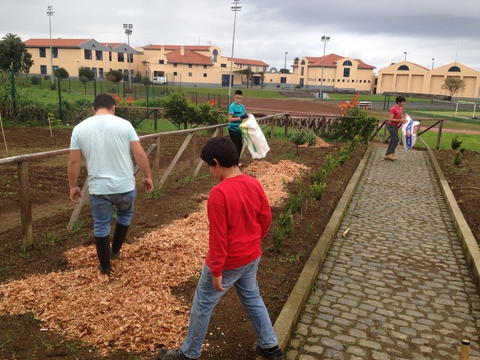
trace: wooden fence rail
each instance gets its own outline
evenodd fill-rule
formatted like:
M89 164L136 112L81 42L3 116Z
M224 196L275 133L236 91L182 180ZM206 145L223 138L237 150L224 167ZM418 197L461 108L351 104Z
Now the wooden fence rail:
M190 174L193 179L197 176L203 164L195 150L198 133L202 131L214 131L213 137L222 136L223 131L227 124L219 124L205 127L144 135L139 137L141 141L154 140L146 152L148 157L152 159L152 179L156 190L161 188L187 148L189 144L193 143L190 159ZM30 199L29 160L54 156L69 153L69 148L51 151L22 155L0 159L0 164L17 164L19 184L20 211L23 242L24 250L33 244L32 210ZM287 113L278 113L257 118L257 122L261 125L267 125L263 128L270 127L270 136L273 140L275 126L283 127L287 138L289 129L299 130L304 129L313 129L323 137L331 125L336 121L340 121L341 117L335 116L314 114L310 115L298 115ZM160 178L160 153L161 139L174 134L187 136L182 145L162 176ZM70 231L81 212L82 206L88 198L88 178L83 185L81 202L75 205L67 227ZM437 149L439 148L443 119L436 123L420 133L419 135L439 124L437 143ZM379 120L383 124L378 127L372 139L379 134L387 120ZM386 134L385 129L382 142L386 141ZM138 166L135 166L135 175L139 170Z

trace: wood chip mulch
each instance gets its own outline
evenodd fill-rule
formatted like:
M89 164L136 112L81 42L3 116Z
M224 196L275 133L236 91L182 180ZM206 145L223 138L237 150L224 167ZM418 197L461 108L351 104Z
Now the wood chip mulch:
M68 271L29 276L25 279L0 284L0 314L21 314L31 311L44 323L43 331L56 331L66 336L98 347L104 355L114 348L140 352L154 351L157 346L178 347L183 341L188 323L189 304L172 295L171 289L199 274L202 268L208 245L208 224L205 201L200 206L199 211L148 234L134 243L124 245L119 260L112 260L113 276L102 275L97 269L98 262L94 246L78 247L70 250L65 254L70 267ZM305 166L282 160L276 165L263 161L255 161L243 171L256 177L264 188L271 205L276 207L286 196L284 182L290 182L297 178L302 170L309 170Z
M317 137L317 142L314 146L310 146L310 148L324 148L332 146L326 142L321 138ZM302 144L304 145L299 145L299 147L309 147L308 144Z

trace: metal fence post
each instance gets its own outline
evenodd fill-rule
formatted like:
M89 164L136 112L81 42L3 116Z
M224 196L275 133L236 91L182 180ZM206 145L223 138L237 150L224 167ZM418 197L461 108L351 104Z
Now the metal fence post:
M59 117L63 122L63 112L62 103L61 86L60 75L57 75L58 90L59 104Z

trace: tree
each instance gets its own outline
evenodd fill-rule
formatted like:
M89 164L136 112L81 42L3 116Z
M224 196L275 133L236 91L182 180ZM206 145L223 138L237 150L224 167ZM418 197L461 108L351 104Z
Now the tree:
M79 70L79 75L80 79L83 77L87 78L89 82L90 81L93 80L95 76L94 72L88 67L80 67Z
M254 73L251 69L247 68L244 69L236 71L238 74L245 75L247 80L247 90L249 87L249 83L251 80Z
M283 68L278 71L282 74L290 74L290 70L285 68Z
M27 73L33 64L32 55L27 51L24 43L19 36L9 33L4 36L0 42L0 70L8 71L12 65L15 72L21 71Z
M264 86L265 75L265 72L264 71L261 71L257 73L260 75L260 84L262 90Z
M295 65L298 64L300 59L297 57L295 57L294 62Z
M69 77L69 74L67 70L62 67L59 67L55 72L54 74L57 78L58 76L62 79L65 79Z
M442 85L442 89L447 89L450 93L450 97L452 97L456 92L460 90L464 90L466 87L466 83L461 79L460 78L447 76L447 77Z
M123 78L123 76L121 72L117 70L111 70L105 74L105 79L108 81L115 83L115 84L120 82Z

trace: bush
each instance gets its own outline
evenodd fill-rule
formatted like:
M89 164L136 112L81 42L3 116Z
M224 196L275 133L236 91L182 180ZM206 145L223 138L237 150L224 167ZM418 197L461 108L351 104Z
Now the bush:
M459 151L457 151L453 159L453 164L457 167L459 167L462 161L461 152Z
M32 76L30 79L31 83L34 85L38 85L40 82L40 77L36 76Z
M458 136L456 136L452 138L451 143L451 148L454 150L458 149L458 147L459 149L462 143L463 142L458 139Z
M123 80L123 76L121 72L117 70L110 70L110 71L106 73L105 78L108 81L115 83L117 83Z
M61 67L57 69L54 74L57 78L58 76L62 79L67 79L69 76L69 74L67 70L62 67Z
M141 83L146 86L148 85L152 85L153 83L149 78L145 76L146 77L142 77L141 79Z
M295 131L297 132L293 132L290 136L290 140L296 145L296 153L298 156L299 152L299 146L305 144L307 141L307 133L304 131L299 131L301 132Z
M88 67L80 67L79 70L79 77L80 79L83 77L87 78L87 81L90 81L94 79L95 75L93 71Z

